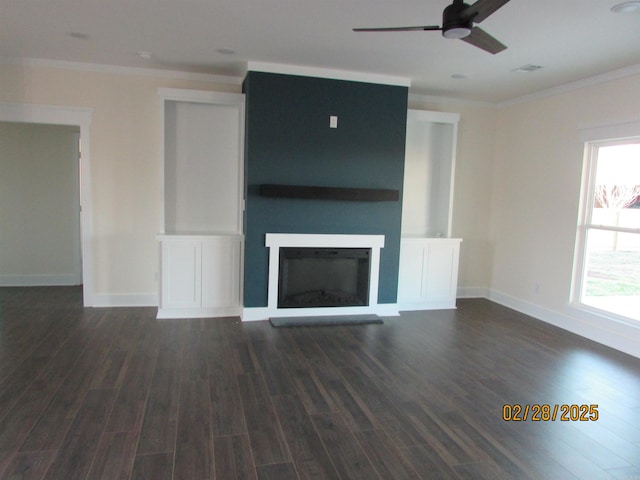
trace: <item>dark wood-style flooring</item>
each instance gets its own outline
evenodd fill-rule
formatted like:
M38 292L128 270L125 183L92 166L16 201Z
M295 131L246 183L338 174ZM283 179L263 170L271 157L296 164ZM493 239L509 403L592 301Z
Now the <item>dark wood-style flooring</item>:
M460 300L458 310L411 313L386 320L384 325L274 329L266 322L242 323L236 318L156 321L154 308L82 309L78 288L0 288L0 479L151 479L228 480L351 479L374 480L411 479L640 479L640 361L484 300ZM598 421L503 421L503 404L598 404Z

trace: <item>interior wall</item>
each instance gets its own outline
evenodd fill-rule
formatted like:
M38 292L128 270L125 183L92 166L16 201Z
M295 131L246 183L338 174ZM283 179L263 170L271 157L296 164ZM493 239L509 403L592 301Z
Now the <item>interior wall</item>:
M640 98L637 93L640 77L635 75L539 99L503 107L498 112L496 133L491 232L493 248L492 298L624 351L640 356L640 345L630 339L637 338L639 326L603 319L573 308L570 302L571 284L579 205L584 146L581 136L582 128L639 120Z
M267 307L268 279L268 250L265 246L265 233L369 234L385 236L385 244L381 252L378 304L396 303L398 275L407 108L407 87L257 72L249 72L245 84L247 106L246 155L245 175L247 186L245 230L245 270L244 307ZM400 191L400 200L379 202L335 201L266 198L259 195L260 184L277 184L392 189ZM338 116L337 128L329 128L330 115Z
M22 123L0 122L0 218L0 284L4 286L75 285L82 284L80 242L78 152L79 127Z
M4 102L91 108L93 112L91 128L91 185L93 209L92 245L95 299L95 305L157 305L158 291L159 247L155 236L161 229L161 105L157 92L159 87L240 92L239 82L226 84L211 81L178 77L139 75L134 71L110 73L105 69L86 71L38 66L5 64L0 66L0 101Z

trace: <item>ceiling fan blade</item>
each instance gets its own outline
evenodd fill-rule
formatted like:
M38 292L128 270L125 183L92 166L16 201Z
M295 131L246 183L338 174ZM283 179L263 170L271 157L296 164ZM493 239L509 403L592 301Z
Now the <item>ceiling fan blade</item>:
M389 32L398 31L423 31L442 30L442 27L431 25L433 26L419 26L397 27L389 27L367 28L353 28L353 31L358 32L380 32L391 31Z
M506 46L483 30L478 27L473 27L469 35L460 39L466 42L493 54L496 54L506 49Z
M471 19L475 23L480 23L508 2L510 0L479 0L461 12L463 18Z

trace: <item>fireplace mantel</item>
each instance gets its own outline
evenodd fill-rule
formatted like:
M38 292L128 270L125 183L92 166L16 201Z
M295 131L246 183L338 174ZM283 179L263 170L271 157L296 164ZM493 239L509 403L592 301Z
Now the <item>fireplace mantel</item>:
M268 304L266 308L245 308L243 312L243 321L263 320L273 317L346 315L363 314L375 314L383 316L394 316L399 314L397 304L378 304L378 292L380 252L384 247L385 239L384 235L319 234L303 234L267 233L265 239L265 246L269 248L269 263ZM365 306L302 308L277 308L279 258L279 249L285 247L371 248L371 264L369 292L369 305Z
M384 235L360 235L338 234L296 234L266 233L265 245L270 248L291 247L318 247L341 248L370 248L379 250L384 247L384 243L385 239Z

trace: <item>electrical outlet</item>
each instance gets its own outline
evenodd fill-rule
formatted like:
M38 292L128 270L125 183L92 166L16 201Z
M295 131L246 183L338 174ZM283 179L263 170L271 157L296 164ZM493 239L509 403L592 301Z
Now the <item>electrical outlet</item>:
M330 128L337 128L338 124L338 117L333 115L331 116L330 117Z

